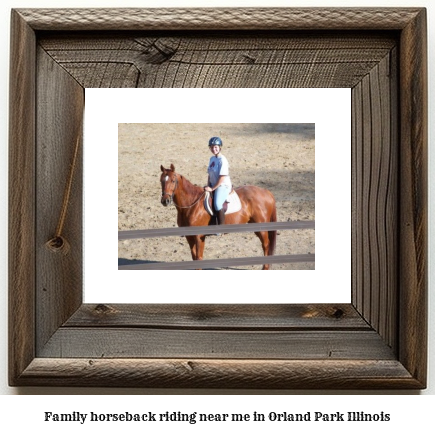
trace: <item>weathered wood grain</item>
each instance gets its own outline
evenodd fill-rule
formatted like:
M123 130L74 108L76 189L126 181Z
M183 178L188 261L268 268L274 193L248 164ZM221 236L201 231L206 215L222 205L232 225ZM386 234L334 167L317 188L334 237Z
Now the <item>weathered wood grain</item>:
M400 71L400 108L401 112L400 123L400 154L401 158L400 195L401 204L399 222L400 244L407 247L399 250L400 272L399 270L400 294L399 360L407 366L412 374L426 381L427 331L427 201L428 182L427 173L427 106L427 42L426 11L423 10L416 19L411 22L401 34Z
M38 265L36 271L36 284L37 352L41 349L50 337L71 315L82 303L83 273L82 268L83 256L82 221L83 205L82 201L83 179L81 152L79 154L79 161L74 170L71 192L67 206L65 223L62 234L69 246L68 254L54 253L46 247L46 242L55 236L64 200L64 195L72 163L77 137L81 140L84 104L84 89L40 48L37 51L37 146L36 169L37 173L36 184L36 261ZM44 314L51 311L50 315Z
M308 305L262 304L226 304L222 305L216 304L108 304L84 304L65 322L64 327L89 327L93 325L100 327L135 327L167 329L172 328L176 329L227 330L278 330L282 331L297 330L325 330L329 329L352 330L371 330L370 326L351 305L333 304L329 305L313 304Z
M405 28L420 12L422 8L334 8L204 8L188 9L184 8L146 9L129 8L125 9L61 9L19 9L18 13L36 30L51 30L55 28L60 31L76 30L107 30L145 30L156 29L193 31L202 30L240 30L244 29L253 30L299 30L303 29L314 30L382 29L396 30Z
M362 38L356 33L339 34L327 33L294 33L284 36L278 33L263 35L233 33L227 32L225 36L208 34L202 37L153 35L133 34L126 38L114 35L95 37L91 33L78 39L71 34L53 38L44 35L39 42L49 55L85 87L116 87L211 88L292 87L296 88L317 87L353 87L377 65L397 43L394 37L377 34Z
M399 362L390 360L344 360L339 363L335 360L314 360L294 361L271 360L267 363L261 360L166 359L131 359L53 358L49 359L35 358L23 373L18 383L35 386L50 384L56 386L76 386L170 388L179 388L270 389L355 389L356 386L369 389L418 389L422 385L413 378Z
M385 62L381 62L379 66L379 84L380 88L390 87L390 91L380 93L380 123L382 130L380 147L381 157L380 192L378 196L378 208L382 211L378 213L377 225L381 230L380 256L381 260L380 288L377 299L379 305L377 323L377 329L393 349L397 349L397 340L396 325L398 320L397 311L394 307L398 299L397 289L398 284L396 267L398 262L398 252L397 237L398 231L397 216L399 204L398 197L400 196L398 188L399 170L399 155L394 149L398 140L399 111L397 107L398 91L397 48L393 48ZM395 312L390 315L385 315L384 312Z
M35 275L35 229L34 225L35 213L35 147L35 83L33 79L35 74L36 42L34 32L17 14L13 13L11 19L10 103L9 138L10 143L9 164L9 241L9 283L11 290L9 294L9 312L14 314L9 316L9 377L14 378L20 374L35 356L35 345L33 339L35 331L35 303L33 290Z
M383 296L384 305L387 312L391 311L397 313L394 315L383 315L383 321L386 332L387 341L392 343L395 349L399 344L399 339L397 331L398 325L398 306L400 303L400 293L397 289L399 286L399 274L389 274L388 286L396 290L389 292L385 292ZM397 215L399 211L400 199L399 201L389 198L387 205L389 207L386 211L390 218L385 223L385 228L390 233L396 234L398 236L390 238L392 252L394 252L391 260L398 263L400 252L399 229L397 219ZM396 148L400 142L399 138L400 112L399 104L400 98L399 92L391 92L390 108L392 115L390 118L390 132L392 149ZM390 74L393 78L391 86L399 85L400 90L399 73L399 49L395 48L392 52L390 67ZM396 152L391 155L390 179L389 181L390 185L396 185L400 189L399 183L400 175L400 171L395 172L392 168L397 167L400 163L400 153ZM423 142L418 146L426 146Z
M424 388L426 384L427 318L427 114L426 15L424 9L266 9L141 10L21 10L12 12L11 88L10 301L10 385L29 385L145 387L347 388ZM352 87L352 185L353 259L352 306L306 306L232 307L226 310L220 306L91 306L81 305L81 187L75 185L66 230L73 247L68 257L41 250L56 221L83 106L83 90L85 86L172 87L284 87L295 86Z
M353 151L352 246L353 264L355 272L352 283L355 307L392 347L396 347L396 330L397 316L389 304L391 300L397 299L397 277L399 265L397 261L397 245L398 229L397 216L399 203L398 180L399 165L396 145L397 141L398 110L390 103L397 100L398 85L396 73L391 71L391 62L396 65L396 49L392 49L362 80L352 91L353 103Z
M104 329L97 327L86 327L74 328L70 327L58 329L39 353L39 357L66 358L78 357L83 358L130 358L134 357L149 358L197 358L232 359L263 359L272 360L281 359L296 360L329 359L344 360L348 359L367 360L395 360L395 355L374 330L357 331L335 330L333 334L326 330L259 331L239 330L218 330L131 328L111 328L109 333Z

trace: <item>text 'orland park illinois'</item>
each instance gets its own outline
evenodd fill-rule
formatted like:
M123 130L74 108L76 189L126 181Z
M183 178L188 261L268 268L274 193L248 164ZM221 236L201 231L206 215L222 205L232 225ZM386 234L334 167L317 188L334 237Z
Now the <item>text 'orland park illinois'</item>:
M182 422L191 424L202 423L207 423L232 422L236 423L275 422L389 422L391 419L391 415L383 411L371 413L361 411L333 412L308 411L303 413L275 412L262 413L255 411L251 413L217 413L183 412L179 411L156 413L149 411L141 413L128 412L112 413L83 412L75 411L68 413L57 413L46 410L44 417L44 422L79 422L80 424L96 422L155 422L159 423Z

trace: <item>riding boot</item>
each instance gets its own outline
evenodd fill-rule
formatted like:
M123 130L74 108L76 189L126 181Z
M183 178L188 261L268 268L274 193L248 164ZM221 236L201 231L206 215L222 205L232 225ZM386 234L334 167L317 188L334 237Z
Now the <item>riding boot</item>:
M222 209L218 211L218 224L221 225L225 224L225 211L222 207Z

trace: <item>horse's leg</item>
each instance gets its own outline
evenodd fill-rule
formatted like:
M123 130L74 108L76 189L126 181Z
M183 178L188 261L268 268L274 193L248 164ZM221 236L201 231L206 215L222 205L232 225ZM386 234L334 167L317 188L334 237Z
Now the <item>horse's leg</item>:
M192 259L195 260L201 260L203 259L203 255L205 242L205 236L186 236L186 238L189 244L191 251Z
M201 260L203 259L203 255L205 240L205 236L194 236L194 245L193 249L195 252L195 256L194 260ZM197 268L196 270L201 270L201 268Z
M269 248L269 238L268 233L267 231L264 231L260 232L255 232L256 235L260 240L261 241L264 254L264 256L268 256ZM270 268L270 264L264 264L262 270L269 270Z
M196 239L196 246L197 258L198 260L202 260L203 258L204 249L205 245L205 236L201 235L203 236L197 236Z
M186 236L186 239L189 245L191 252L192 258L193 260L197 260L197 251L196 240L196 236Z

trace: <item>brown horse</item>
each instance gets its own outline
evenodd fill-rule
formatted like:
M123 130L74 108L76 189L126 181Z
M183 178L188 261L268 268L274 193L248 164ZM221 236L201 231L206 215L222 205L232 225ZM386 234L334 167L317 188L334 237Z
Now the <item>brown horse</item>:
M177 209L177 223L179 227L188 226L208 226L211 222L212 218L205 209L203 203L204 188L194 185L183 176L175 172L175 168L172 163L169 170L161 166L162 173L160 179L162 190L161 202L165 207L173 203ZM276 206L274 197L270 191L254 186L244 186L236 189L243 208L237 212L226 215L225 224L231 224L276 222ZM194 235L185 237L190 247L193 260L202 260L206 235ZM265 256L273 255L276 243L276 231L269 231L255 232L261 241ZM270 264L264 264L262 270L270 270Z

